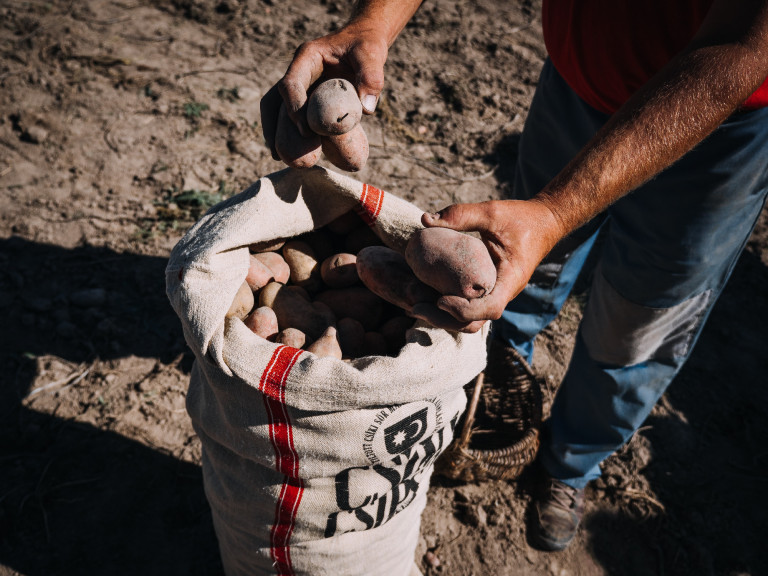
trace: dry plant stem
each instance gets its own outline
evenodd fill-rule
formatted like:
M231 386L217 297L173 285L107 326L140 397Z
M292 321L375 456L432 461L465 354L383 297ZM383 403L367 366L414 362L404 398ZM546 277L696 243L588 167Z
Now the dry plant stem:
M471 430L476 410L478 404L484 381L484 372L481 372L476 378L473 393L467 413L465 423L463 427L459 445L468 447L472 430Z

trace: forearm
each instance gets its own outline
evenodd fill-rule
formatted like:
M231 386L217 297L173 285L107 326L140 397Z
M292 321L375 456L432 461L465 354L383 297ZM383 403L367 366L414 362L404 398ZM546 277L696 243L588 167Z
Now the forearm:
M705 31L686 49L623 106L568 165L536 198L550 208L560 225L559 235L564 236L589 220L608 206L674 162L701 141L726 119L762 82L768 73L768 49L765 8L756 16L752 14L748 30Z
M391 46L396 38L422 3L422 0L358 0L349 23L353 27L374 27L386 37L388 45Z

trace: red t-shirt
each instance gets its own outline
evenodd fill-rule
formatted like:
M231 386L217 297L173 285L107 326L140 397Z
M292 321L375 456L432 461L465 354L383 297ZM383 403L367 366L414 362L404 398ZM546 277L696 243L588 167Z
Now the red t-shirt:
M543 29L545 43L552 63L571 88L592 107L607 113L613 113L691 40L701 25L713 0L543 0ZM744 104L744 108L753 109L768 106L768 78Z

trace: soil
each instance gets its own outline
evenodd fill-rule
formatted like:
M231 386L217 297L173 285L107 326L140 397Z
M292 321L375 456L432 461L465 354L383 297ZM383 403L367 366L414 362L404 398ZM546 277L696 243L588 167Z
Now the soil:
M297 45L339 26L350 11L351 1L207 0L31 0L0 4L0 367L0 575L222 574L216 542L202 486L199 444L183 407L192 358L165 295L163 268L171 248L205 208L279 167L262 144L258 100L283 73ZM768 217L765 210L690 360L631 443L604 464L602 479L591 486L583 530L566 552L546 554L529 544L526 509L539 483L534 469L517 480L464 484L434 477L416 561L425 573L460 575L768 574L765 513L768 508L768 385ZM539 1L433 0L422 7L392 49L386 71L388 84L375 116L363 120L372 146L370 161L356 177L429 209L505 196L510 190L518 139L544 58ZM545 405L549 404L566 365L585 297L572 296L558 320L541 336L533 367L545 378Z

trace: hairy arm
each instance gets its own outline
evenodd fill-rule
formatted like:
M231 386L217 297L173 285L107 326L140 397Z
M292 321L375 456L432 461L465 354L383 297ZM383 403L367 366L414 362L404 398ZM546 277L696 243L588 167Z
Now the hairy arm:
M538 196L538 200L545 203L561 223L563 234L567 234L586 222L613 202L674 162L706 137L743 103L768 75L768 2L745 0L739 2L719 0L713 4L702 27L691 43L618 111L573 160Z
M438 305L462 321L499 318L506 304L522 290L538 264L559 240L601 212L611 204L674 162L700 142L740 106L768 75L768 0L715 0L700 30L686 48L671 61L615 114L568 165L531 201L500 201L450 206L436 215L424 215L424 225L479 231L497 264L497 285L487 297L470 301L454 297L443 297Z

